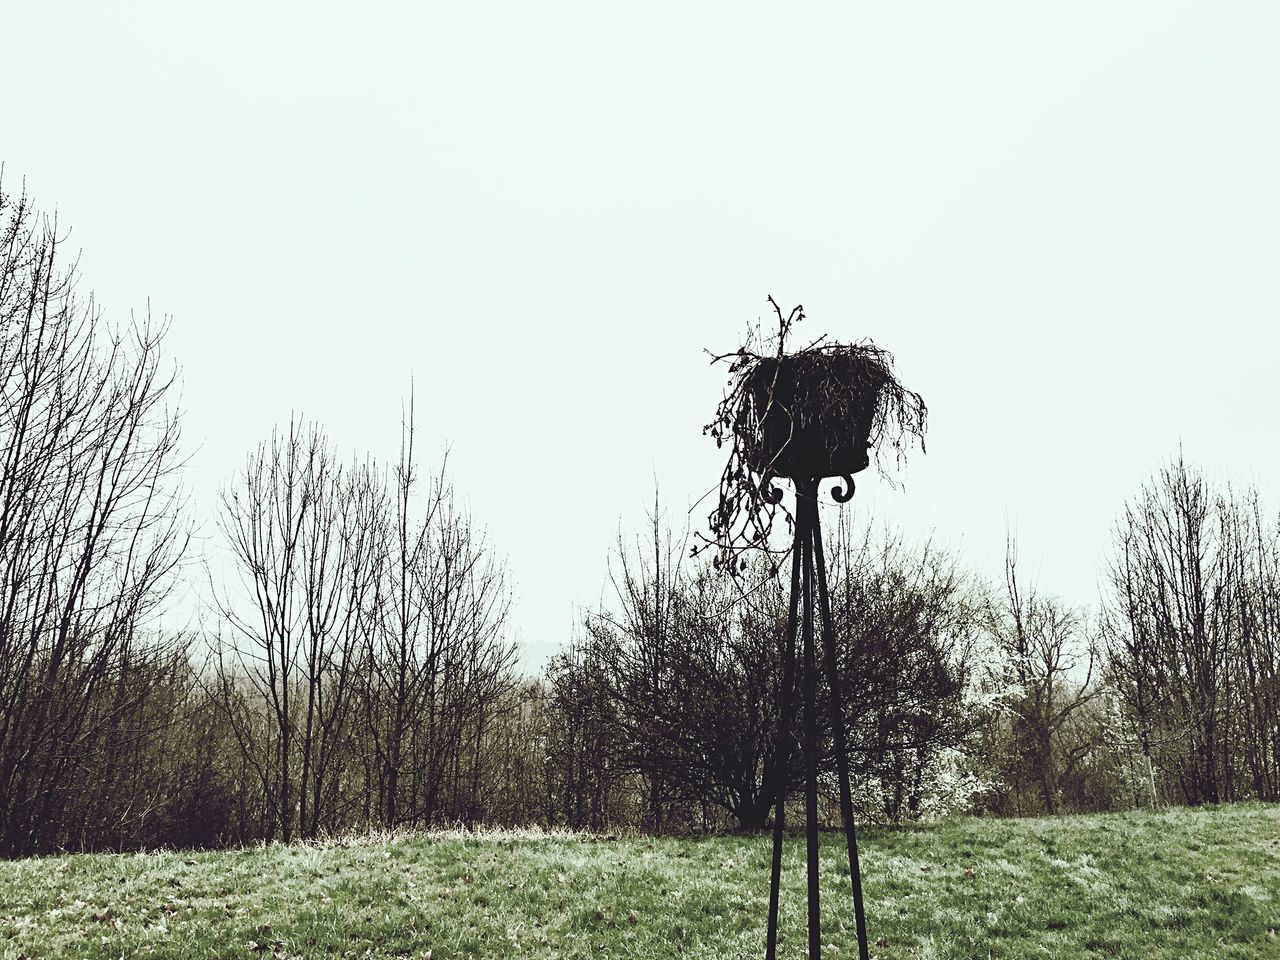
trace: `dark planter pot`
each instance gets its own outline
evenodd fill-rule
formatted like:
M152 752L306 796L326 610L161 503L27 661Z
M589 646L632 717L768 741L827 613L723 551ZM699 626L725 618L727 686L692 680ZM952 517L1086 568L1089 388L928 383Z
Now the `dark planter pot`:
M851 475L869 466L869 439L875 411L887 377L881 367L854 353L816 353L763 359L753 370L748 388L758 419L754 436L746 437L748 466L761 475L771 473L797 481Z

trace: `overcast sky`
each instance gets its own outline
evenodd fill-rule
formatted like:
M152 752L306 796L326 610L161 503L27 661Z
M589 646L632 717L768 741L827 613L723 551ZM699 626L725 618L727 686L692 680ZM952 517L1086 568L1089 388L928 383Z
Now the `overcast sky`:
M0 147L8 187L23 176L37 201L72 227L83 279L116 321L146 307L174 318L168 348L183 370L190 490L212 553L216 493L269 431L296 411L321 422L341 449L394 456L400 406L415 378L423 437L432 459L449 444L454 480L510 564L518 592L513 621L532 667L567 638L579 607L599 599L615 532L640 526L656 479L677 518L719 478L720 454L702 433L724 385L703 349L732 350L769 295L807 307L809 333L872 339L895 352L903 380L923 393L932 411L927 454L908 463L901 492L865 473L854 508L959 546L975 570L999 573L1007 516L1042 587L1080 603L1094 602L1111 526L1125 499L1179 447L1216 476L1255 481L1280 506L1275 401L1280 271L1280 5L1273 2L745 4L560 2L366 4L3 2Z

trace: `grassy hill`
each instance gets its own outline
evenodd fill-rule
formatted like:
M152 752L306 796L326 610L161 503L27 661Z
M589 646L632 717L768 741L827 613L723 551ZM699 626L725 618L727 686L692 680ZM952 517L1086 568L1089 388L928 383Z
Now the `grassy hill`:
M0 956L5 958L234 957L600 958L619 957L725 960L762 957L768 880L768 837L691 839L520 834L432 834L215 852L61 856L0 863ZM1247 806L1007 821L962 819L928 828L865 830L863 846L873 955L883 958L1280 958L1280 806ZM824 957L857 956L842 847L835 833L823 837ZM783 902L783 957L804 956L803 838L789 839Z

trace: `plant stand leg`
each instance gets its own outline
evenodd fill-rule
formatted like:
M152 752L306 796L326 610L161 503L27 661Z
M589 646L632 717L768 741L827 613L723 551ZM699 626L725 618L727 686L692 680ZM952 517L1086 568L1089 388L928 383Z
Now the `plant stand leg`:
M806 773L805 795L808 883L808 952L810 960L821 960L821 940L817 774L818 756L814 614L813 538L815 533L812 520L816 514L817 483L812 481L797 488L797 512L805 511L810 520L804 524L805 536L803 543L803 582L804 604L803 634L804 678L804 754Z
M815 634L815 607L821 622L824 668L829 689L833 739L839 784L842 821L847 843L860 960L870 960L852 798L838 665L817 502L818 481L797 484L796 524L792 555L791 592L783 665L778 751L775 770L776 788L766 960L776 960L787 769L790 761L790 733L794 718L793 689L797 664L796 640L799 632L802 645L801 681L803 702L803 731L807 857L808 960L821 959L821 938L817 801L818 744L816 690L818 673ZM853 495L851 479L844 496L836 495L841 502Z
M782 653L782 685L780 693L780 723L775 759L775 816L773 832L772 861L766 954L766 960L776 960L781 867L784 830L784 812L790 756L790 745L794 706L793 699L798 611L800 589L801 553L800 548L801 526L797 523L793 552L789 614L785 644Z
M847 748L843 716L843 707L823 548L815 498L810 525L816 556L819 607L821 616L826 676L829 690L834 749L839 782L841 813L847 844L860 960L868 960L869 952L856 833L851 794ZM851 481L845 498L853 494Z

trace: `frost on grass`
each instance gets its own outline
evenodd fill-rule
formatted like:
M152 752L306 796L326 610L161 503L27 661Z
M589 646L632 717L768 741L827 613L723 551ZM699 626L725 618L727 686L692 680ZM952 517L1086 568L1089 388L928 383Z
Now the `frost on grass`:
M447 831L198 854L58 857L0 864L0 957L113 959L122 956L280 957L338 956L464 958L593 958L626 956L710 960L761 953L767 900L768 837L673 838L591 837L523 831ZM1280 905L1272 894L1280 884L1280 809L1253 805L1209 811L1012 821L958 819L927 828L867 830L862 837L870 931L880 959L1116 955L1171 960L1176 957L1280 958ZM787 957L805 942L804 838L791 837L785 851L782 928ZM833 956L855 956L851 905L835 883L823 902L823 937ZM845 851L835 837L823 835L822 871L843 880ZM1194 837L1203 849L1191 852L1183 841Z

